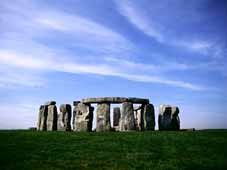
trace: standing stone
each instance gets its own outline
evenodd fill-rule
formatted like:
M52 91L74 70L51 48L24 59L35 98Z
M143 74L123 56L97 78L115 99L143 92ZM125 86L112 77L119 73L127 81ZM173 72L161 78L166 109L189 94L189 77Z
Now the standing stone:
M74 131L92 131L93 112L94 108L89 105L91 104L76 103L78 104L74 104L74 113L75 117L74 122Z
M120 121L120 131L126 131L135 130L135 120L134 116L133 103L129 102L125 102L123 103L122 104L121 116Z
M74 101L73 104L74 106L73 111L73 115L72 122L73 130L76 131L76 113L77 105L81 102L79 101Z
M143 127L143 121L142 120L143 116L142 118L143 109L143 105L140 106L134 109L134 113L135 121L136 130L141 131Z
M54 105L49 105L48 108L47 123L47 131L53 131L57 130L57 107Z
M165 105L161 105L159 109L159 116L158 120L159 124L159 130L179 130L180 128L180 120L178 115L179 113L179 108L175 106Z
M39 114L38 121L37 130L42 131L46 131L47 128L46 123L47 121L48 107L44 105L41 105L39 109Z
M97 111L96 114L97 118L96 131L99 132L106 131L110 131L111 126L110 123L110 104L108 103L98 103L97 107Z
M172 119L171 126L173 130L180 130L180 119L178 113L179 115L179 108L175 106L173 106L172 109Z
M120 130L119 129L120 113L121 115L120 111L120 107L115 107L113 110L113 125L116 131Z
M143 108L143 114L141 116L143 117L141 117L143 122L142 123L142 130L154 130L155 126L155 121L154 106L151 104L145 104Z
M71 111L72 113L71 109L71 105L67 104L62 104L60 107L60 114L58 116L58 130L67 131L71 131Z
M42 118L42 114L44 107L42 104L39 109L38 118L37 126L37 130L40 130L41 122Z
M64 124L63 120L62 122L63 118L63 114L61 113L60 112L57 116L57 130L60 131L65 131Z

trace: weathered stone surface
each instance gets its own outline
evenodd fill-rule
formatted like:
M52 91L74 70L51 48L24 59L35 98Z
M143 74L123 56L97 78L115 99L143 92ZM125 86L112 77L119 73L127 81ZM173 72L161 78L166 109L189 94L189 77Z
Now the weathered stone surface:
M119 122L121 114L120 109L120 107L114 107L113 110L113 126L119 126Z
M175 106L173 106L172 109L172 120L171 125L173 130L180 130L180 123L179 112L179 108Z
M56 101L48 101L43 104L47 106L50 105L55 105L56 103Z
M148 104L149 103L149 99L138 98L134 98L130 97L128 98L128 102L131 102L137 104L135 103L140 104Z
M142 120L143 107L140 106L134 109L135 124L136 130L137 130L141 131L143 126L142 123L143 123Z
M57 130L60 131L65 131L64 124L62 120L63 118L63 114L60 112L57 116Z
M73 101L73 106L75 106L79 103L81 102L79 101Z
M72 124L72 128L75 132L76 130L76 119L77 105L81 102L74 101L73 104L74 106L73 111Z
M154 130L155 126L155 117L154 106L151 104L147 104L145 105L144 105L142 117L143 117L142 119L143 121L142 126L142 130Z
M134 114L133 103L129 102L125 102L123 103L122 104L121 116L120 121L120 126L119 130L122 131L126 131L135 130L135 123Z
M67 131L71 131L71 116L72 112L71 105L67 104L63 104L61 105L60 106L60 114L58 114L58 130Z
M42 114L44 106L42 104L39 109L38 118L37 126L37 130L40 130L41 122L42 118Z
M49 105L48 108L47 123L47 131L53 131L57 130L57 107L54 105Z
M47 124L46 126L47 118L48 110L48 106L42 105L41 105L39 109L39 115L38 119L37 130L44 131L47 129Z
M133 98L117 97L102 97L98 98L89 98L83 99L82 98L81 103L87 104L85 103L89 104L87 103L117 103L115 104L119 103L130 102L135 103L139 103L143 104L142 103L146 104L149 103L149 99Z
M96 131L99 132L106 131L110 131L111 126L110 123L110 104L108 103L98 103L97 108L96 117L97 115Z
M74 131L91 131L92 129L93 113L94 108L92 107L88 104L79 103L75 106L74 107L74 111L73 115L74 119Z
M165 105L160 105L159 110L159 116L158 120L159 126L159 130L179 130L180 128L180 120L178 115L179 113L179 108L175 106Z
M119 103L126 102L127 100L127 98L121 97L102 97L98 98L90 98L82 99L81 102L84 103Z

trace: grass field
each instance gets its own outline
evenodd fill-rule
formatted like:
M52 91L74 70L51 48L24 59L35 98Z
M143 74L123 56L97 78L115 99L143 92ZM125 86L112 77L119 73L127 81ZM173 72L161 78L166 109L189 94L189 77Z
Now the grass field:
M221 169L227 169L227 130L209 130L205 131L185 132L135 132L121 133L117 132L103 133L99 133L51 132L23 131L0 131L0 170L10 169L11 170L34 170L45 169L49 170L68 169L118 169L169 169L189 169L187 170L206 169L214 170Z

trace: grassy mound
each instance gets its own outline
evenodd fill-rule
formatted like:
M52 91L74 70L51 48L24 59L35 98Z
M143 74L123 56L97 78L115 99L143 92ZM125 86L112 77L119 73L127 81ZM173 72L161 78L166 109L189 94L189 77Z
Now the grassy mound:
M0 131L0 169L31 170L48 169L46 170L71 169L118 169L116 170L127 169L187 169L189 170L194 169L227 169L227 130L211 130L207 131L185 132L135 132L121 133L117 132L103 133L86 133L64 132L48 132L26 131Z

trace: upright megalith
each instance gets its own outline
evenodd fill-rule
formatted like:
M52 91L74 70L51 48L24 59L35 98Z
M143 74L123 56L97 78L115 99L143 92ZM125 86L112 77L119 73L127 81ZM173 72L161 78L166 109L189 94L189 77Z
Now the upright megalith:
M144 98L128 97L100 97L96 98L86 98L79 101L74 101L73 104L74 106L72 115L72 107L68 104L64 104L60 106L60 113L61 114L57 115L56 101L49 101L40 106L39 110L37 126L37 130L44 131L48 130L49 131L60 130L67 131L71 131L71 116L72 118L72 129L75 131L92 131L93 115L94 107L90 106L93 104L97 104L96 121L96 131L99 132L112 131L110 130L121 131L131 131L136 130L140 131L149 130L154 130L155 126L155 115L154 106L150 104L149 99ZM159 130L180 130L179 108L175 106L165 105L161 105L159 110L159 114L158 121ZM122 104L122 107L115 107L113 110L113 129L111 128L110 113L110 108L111 104Z
M58 114L58 130L67 131L71 131L71 116L72 112L71 105L67 104L63 104L61 105L60 106L60 114Z
M96 121L97 121L96 126L96 131L99 132L106 131L110 131L111 127L110 120L110 103L99 103L97 104Z
M48 106L44 105L41 105L39 109L38 122L37 126L37 130L41 131L45 131L47 128L46 124L48 111Z
M142 116L142 130L154 130L155 126L155 117L154 106L151 104L145 104L143 107L142 113L143 112L141 116Z
M134 114L133 103L129 102L125 102L123 103L122 104L121 116L120 121L120 126L119 130L122 131L126 131L135 130L135 121Z
M57 107L54 105L48 105L48 109L47 122L47 131L56 131L57 129L57 115L58 117L57 112Z
M76 111L77 107L76 106L81 102L79 101L73 101L73 107L74 105L73 111L72 124L72 128L75 132L76 128Z
M121 114L120 109L120 107L114 107L113 110L113 126L116 131L120 130L119 129L119 123Z
M38 130L40 130L42 117L42 114L44 106L42 104L39 108L38 116L37 129Z
M74 112L73 110L74 118L74 131L91 131L92 129L93 113L94 108L89 104L85 104L80 102L78 103L74 103Z
M175 106L165 105L160 105L159 110L159 116L158 120L159 126L159 130L179 130L180 128L180 120L178 115L179 113L179 108Z
M143 105L141 105L139 106L134 108L134 112L135 124L136 130L141 131L143 127L142 115L143 111Z
M56 102L54 101L49 101L47 102L43 105L40 106L39 112L39 116L38 121L37 130L44 131L48 130L49 131L53 131L57 130L57 107L55 106Z
M179 112L179 108L175 106L173 106L172 109L172 120L171 125L173 130L180 130L180 123Z

